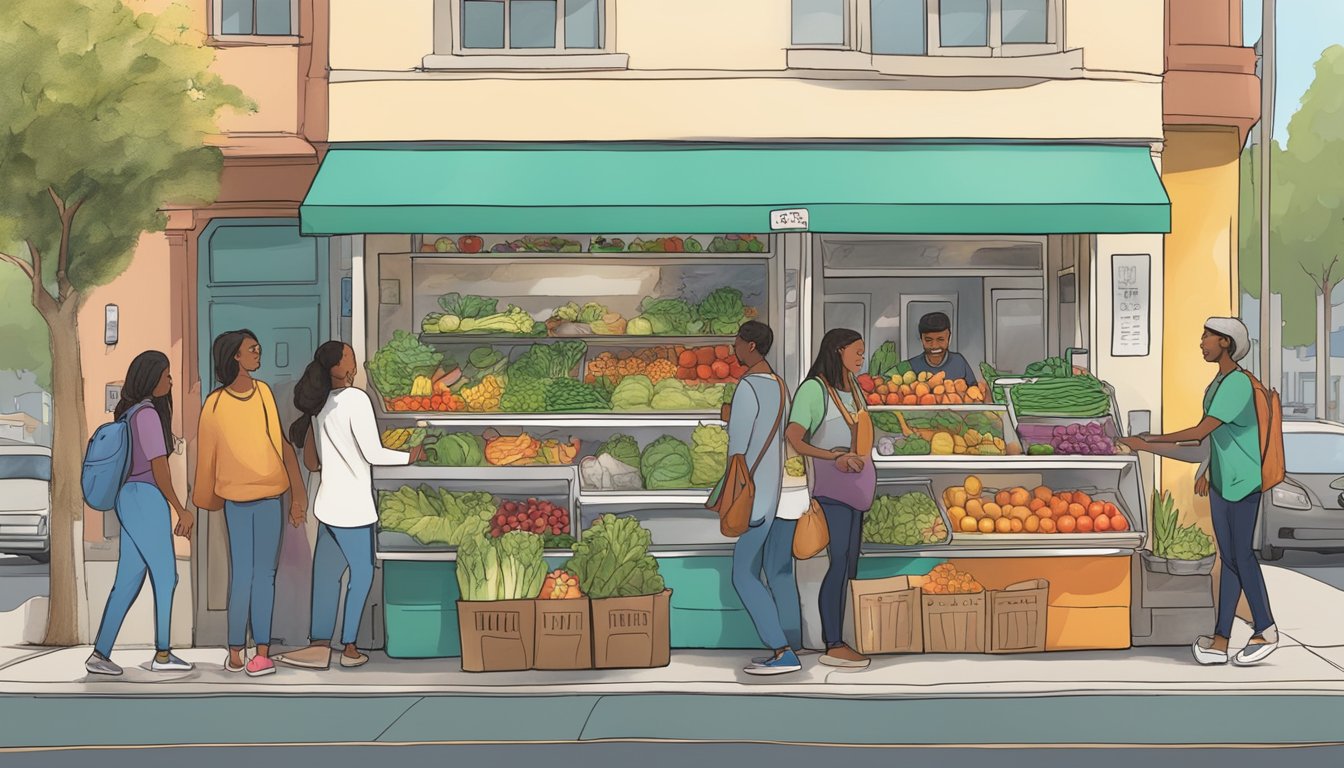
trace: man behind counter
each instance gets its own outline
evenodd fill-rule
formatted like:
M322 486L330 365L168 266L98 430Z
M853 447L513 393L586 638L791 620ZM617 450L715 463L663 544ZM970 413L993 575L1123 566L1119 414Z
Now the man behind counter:
M915 373L924 373L935 374L942 371L948 380L963 380L970 384L978 383L979 377L963 356L950 350L951 323L949 317L940 311L924 315L919 321L918 330L925 352L912 358L908 362Z

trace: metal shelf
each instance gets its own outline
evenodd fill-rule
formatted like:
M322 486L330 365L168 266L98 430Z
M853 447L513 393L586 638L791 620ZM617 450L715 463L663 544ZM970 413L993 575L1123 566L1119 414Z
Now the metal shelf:
M660 507L675 506L686 506L703 507L710 497L710 491L683 490L671 491L579 491L579 503L586 507L647 505Z
M621 414L510 414L506 415L476 414L455 416L426 414L422 411L403 414L387 414L393 418L404 416L416 422L416 426L435 427L520 427L589 428L634 429L643 427L666 428L689 428L709 424L724 425L718 413Z
M915 469L940 472L1004 470L1008 471L1085 470L1120 470L1137 465L1138 459L1136 455L1047 457L1039 456L955 456L873 457L875 468L880 471L886 469L907 471Z
M374 467L373 478L380 481L480 481L484 482L515 481L554 481L568 484L577 483L577 467L570 465L550 466L540 465L509 467L488 466L484 467L446 467L417 465L401 467Z
M580 341L591 347L613 346L618 347L681 346L689 347L731 345L736 338L732 336L666 336L644 335L531 336L488 334L460 334L422 333L418 335L423 343L444 345L455 344L483 346L495 344L502 345L524 345L570 341Z
M949 559L953 558L972 559L991 559L1053 557L1086 557L1131 556L1136 549L1116 546L1108 547L1072 547L1012 548L998 548L994 549L957 546L955 542L949 546L921 548L898 551L861 551L861 557L899 557Z

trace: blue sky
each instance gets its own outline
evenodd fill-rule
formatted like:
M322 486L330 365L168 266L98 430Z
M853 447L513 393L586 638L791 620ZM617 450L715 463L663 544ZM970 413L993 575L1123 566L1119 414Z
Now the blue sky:
M1314 66L1323 51L1332 44L1344 44L1344 0L1277 0L1277 65L1274 137L1282 143L1287 139L1286 130L1289 119L1299 106L1301 98L1314 77ZM1253 46L1261 36L1261 0L1243 0L1243 19L1246 45Z

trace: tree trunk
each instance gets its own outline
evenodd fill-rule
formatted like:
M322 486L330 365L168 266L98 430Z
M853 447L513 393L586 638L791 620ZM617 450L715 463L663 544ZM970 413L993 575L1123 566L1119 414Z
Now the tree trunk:
M49 617L43 645L68 646L85 644L88 636L87 595L83 588L84 550L80 522L83 518L84 506L80 481L87 431L84 390L77 323L82 296L70 295L54 312L42 313L50 329L52 362L53 420L50 532L51 541Z

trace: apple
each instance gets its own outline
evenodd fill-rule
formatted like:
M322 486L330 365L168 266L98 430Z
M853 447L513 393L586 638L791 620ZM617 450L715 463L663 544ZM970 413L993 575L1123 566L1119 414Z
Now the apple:
M461 252L468 253L478 253L484 248L484 242L482 238L478 236L462 236L458 241L458 245Z

